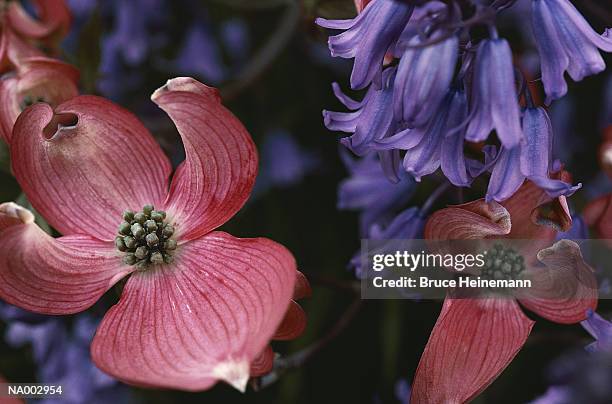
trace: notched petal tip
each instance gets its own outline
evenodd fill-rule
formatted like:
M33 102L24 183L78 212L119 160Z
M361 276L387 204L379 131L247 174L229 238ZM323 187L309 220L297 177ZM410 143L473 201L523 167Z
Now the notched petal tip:
M0 231L7 227L14 225L21 224L29 224L34 223L35 219L34 215L27 209L13 202L8 202L0 204Z
M214 367L212 373L214 377L227 383L242 393L246 392L246 388L250 375L250 367L247 360L226 360L228 361L221 362Z
M43 136L48 140L56 138L65 135L77 126L78 122L78 116L73 113L55 113L49 122L42 130Z
M166 93L171 92L188 92L200 94L214 99L219 102L221 102L219 91L216 88L208 86L190 77L178 77L167 80L166 84L159 88L152 94L151 99L153 102L158 103L158 99Z

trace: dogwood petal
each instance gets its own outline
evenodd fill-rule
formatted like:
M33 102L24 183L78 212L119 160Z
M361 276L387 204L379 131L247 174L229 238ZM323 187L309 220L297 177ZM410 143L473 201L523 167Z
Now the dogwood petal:
M538 260L543 263L545 267L530 267L525 274L525 278L532 281L532 287L519 289L517 297L523 306L543 317L554 322L566 324L576 323L586 319L588 310L595 310L598 296L598 286L592 268L584 262L579 245L572 241L563 239L559 241L552 246L540 251L537 256Z
M212 232L201 238L182 244L176 252L174 264L136 273L128 280L119 303L109 310L99 327L92 345L92 357L97 366L114 377L129 383L188 390L203 390L222 380L243 391L248 380L250 364L261 354L280 323L289 305L296 278L295 258L283 247L267 239L238 239L221 232Z
M18 66L15 74L7 77L0 81L0 137L9 143L13 126L22 109L32 103L45 102L53 107L78 95L78 87L79 73L77 69L70 65L57 60L43 57L32 57L23 60Z
M186 159L174 175L167 203L167 211L177 224L179 237L188 240L198 238L226 222L244 205L252 189L257 171L258 160L256 148L248 132L236 117L221 104L217 90L189 78L181 77L170 80L152 95L152 100L172 118L182 138L185 149Z
M447 297L440 315L434 327L417 368L410 401L417 403L461 403L468 402L486 388L507 366L524 344L530 332L534 322L525 316L514 299L453 299Z
M509 238L520 239L536 239L548 241L554 240L557 231L567 231L571 227L572 221L566 198L562 196L553 199L549 196L532 181L526 181L512 197L503 202L503 206L508 210L512 219L512 230L508 236Z
M13 203L0 204L0 297L8 303L33 312L47 314L68 314L80 312L91 306L111 287L119 280L130 272L131 268L123 265L113 244L99 241L87 236L77 235L55 239L44 232L34 223L34 216L27 210Z
M170 172L170 163L148 131L134 115L109 101L96 96L78 96L58 106L54 112L47 104L37 104L25 110L19 117L14 127L10 150L14 174L35 209L44 216L51 225L63 234L87 234L102 240L112 240L121 221L121 213L127 209L138 210L147 204L161 206L167 192L167 182Z
M28 13L22 6L20 2L10 2L6 14L7 23L18 33L26 38L39 39L48 39L52 41L56 41L62 38L69 31L71 20L70 12L64 0L34 0L33 4L36 9L38 20L31 17ZM53 42L48 43L50 46Z
M511 226L509 213L504 207L496 202L486 203L483 199L461 205L457 205L442 209L433 213L427 222L425 228L425 239L442 240L480 239L505 235L509 233Z
M1 32L0 39L0 72L4 73L5 72L12 69L20 64L21 60L29 57L44 56L42 52L32 45L19 38L6 24L0 28Z

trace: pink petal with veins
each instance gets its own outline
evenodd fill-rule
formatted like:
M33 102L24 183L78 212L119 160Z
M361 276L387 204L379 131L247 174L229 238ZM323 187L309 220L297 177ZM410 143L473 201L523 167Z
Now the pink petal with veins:
M453 299L447 297L439 317L431 334L416 371L410 403L461 403L468 402L485 389L508 365L526 341L534 322L526 317L514 299Z
M153 94L152 98L174 121L185 146L186 159L179 167L173 178L166 208L169 214L176 221L179 238L185 240L195 239L225 223L244 205L252 189L257 171L258 160L255 146L248 132L236 117L221 104L217 90L200 83L190 78L177 78L170 80Z
M111 287L119 280L130 272L131 268L123 265L112 243L105 243L86 236L71 236L55 239L44 232L35 224L33 215L27 210L13 203L0 204L0 297L7 302L33 312L47 314L70 314L82 311L90 307Z
M519 301L525 307L539 315L551 321L566 324L576 323L586 319L588 310L596 310L598 295L598 287L593 269L585 263L578 244L569 240L561 240L550 247L540 251L537 256L539 261L543 263L545 267L530 267L526 272L526 279L532 280L532 288L517 289Z
M13 126L24 105L26 97L35 102L40 99L54 107L78 95L78 87L79 73L77 69L70 65L57 60L43 57L31 57L25 59L18 65L14 74L5 78L0 81L0 136L9 144Z
M15 124L11 141L11 160L14 174L35 209L44 216L51 225L63 234L85 234L104 240L113 240L121 220L121 214L126 209L139 210L146 204L161 206L166 196L167 183L171 168L169 161L148 131L135 116L126 110L102 98L93 96L78 96L58 106L54 112L47 104L35 104L22 113Z
M191 391L207 389L221 379L243 392L249 377L251 364L259 357L282 320L292 295L296 278L295 258L283 247L267 239L239 239L223 232L213 232L201 238L185 243L176 251L174 264L134 274L127 283L120 301L105 315L92 344L92 358L99 368L122 381L133 384L182 389Z

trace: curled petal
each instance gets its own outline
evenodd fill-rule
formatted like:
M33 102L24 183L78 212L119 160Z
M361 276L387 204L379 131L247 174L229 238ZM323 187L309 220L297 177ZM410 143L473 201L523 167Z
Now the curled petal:
M587 205L584 210L584 218L587 225L595 228L600 238L608 239L612 239L612 195L605 195L590 202Z
M303 309L296 302L292 301L282 321L273 337L276 340L291 340L300 336L304 331L306 327L306 315Z
M296 268L294 258L285 248L267 239L238 239L221 232L212 232L201 238L182 244L175 254L176 261L173 265L136 273L129 279L119 302L105 316L96 334L91 348L93 360L100 369L123 381L134 384L190 390L205 390L221 379L244 392L249 376L251 364L265 348L285 314L294 289Z
M5 25L1 27L0 42L0 72L4 73L5 72L12 69L20 64L22 60L31 57L42 57L45 55L34 46L26 42L17 36L15 32L13 32L11 28Z
M4 78L0 83L0 136L8 143L10 139L15 121L23 109L33 103L40 102L45 102L54 107L78 95L78 87L79 73L77 69L72 66L54 59L39 57L31 57L23 60L18 66L15 74Z
M425 230L425 239L444 240L477 239L507 235L511 228L510 215L504 207L496 202L487 203L483 199L461 205L457 205L434 212L426 223Z
M471 400L488 386L508 365L524 344L530 332L534 322L525 316L514 299L455 299L447 298L418 365L412 389L411 402L422 403L463 403Z
M236 117L221 104L217 90L200 83L193 79L184 77L170 80L153 94L152 100L164 110L174 122L182 139L185 149L186 159L178 169L173 178L166 206L169 214L176 221L181 239L188 240L198 238L226 222L244 205L253 187L257 170L258 159L255 146L248 132Z
M0 232L7 228L17 225L24 224L30 224L34 223L35 218L33 214L28 210L12 202L8 202L0 204Z
M518 290L518 299L526 308L551 321L567 324L576 323L586 319L588 310L595 310L598 296L598 286L592 269L584 262L579 245L570 240L560 240L551 247L541 250L537 256L538 260L543 263L546 267L530 267L525 274L525 278L532 281L532 287Z
M93 96L78 96L58 106L54 112L47 104L36 104L24 111L15 124L11 141L11 161L15 176L35 209L45 217L51 225L63 234L87 234L102 240L112 240L121 221L122 212L127 209L138 210L147 204L160 206L165 198L170 168L169 162L149 132L136 117L122 108L102 98Z
M256 377L264 375L272 371L274 363L274 359L275 355L270 345L268 345L255 359L251 364L250 369L250 377Z
M64 0L34 0L33 2L37 12L38 20L32 18L19 2L10 2L6 14L7 23L20 35L26 38L45 40L47 45L53 45L67 33L70 27L71 21L71 17L70 12Z
M90 307L111 287L119 280L130 272L131 268L123 265L113 244L99 241L87 236L71 236L54 239L44 232L35 224L33 215L25 209L12 203L0 204L0 297L8 303L33 312L47 314L70 314L82 311Z

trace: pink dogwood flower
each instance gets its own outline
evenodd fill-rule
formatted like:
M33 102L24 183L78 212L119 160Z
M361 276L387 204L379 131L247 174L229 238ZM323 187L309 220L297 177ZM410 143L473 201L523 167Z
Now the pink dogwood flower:
M38 56L22 59L14 70L0 79L0 138L9 143L14 123L21 112L28 106L38 102L45 102L54 107L78 95L78 87L79 73L77 69L70 65L55 59Z
M109 288L128 276L119 301L106 313L91 344L92 359L100 369L129 384L197 391L207 389L220 380L244 391L253 362L269 357L267 344L275 335L295 335L295 329L303 329L304 320L290 302L299 276L293 255L281 245L264 238L239 239L216 229L230 219L245 203L251 191L257 171L257 152L252 139L238 119L221 104L217 91L190 78L174 78L154 93L151 99L173 119L185 147L186 159L173 174L169 161L146 128L132 114L102 97L78 96L53 108L41 102L26 109L17 119L10 142L12 170L33 207L63 236L53 239L35 224L31 213L11 203L0 207L0 297L8 302L34 312L59 315L80 312L94 304Z
M495 202L486 203L483 199L461 205L448 207L434 213L426 223L425 238L434 240L491 239L510 238L530 241L524 249L519 250L522 255L520 277L532 281L532 287L515 291L509 296L458 297L451 291L445 300L442 309L423 353L416 372L410 403L460 403L469 402L487 387L508 365L526 342L534 323L522 310L527 309L548 320L563 324L573 324L586 319L588 310L595 310L597 302L597 286L593 271L584 261L578 245L572 241L562 240L551 246L558 230L566 230L572 225L565 197L552 199L532 182L526 181L516 193L502 204ZM501 259L514 259L503 263L511 263L512 270L516 270L516 255L503 255Z

